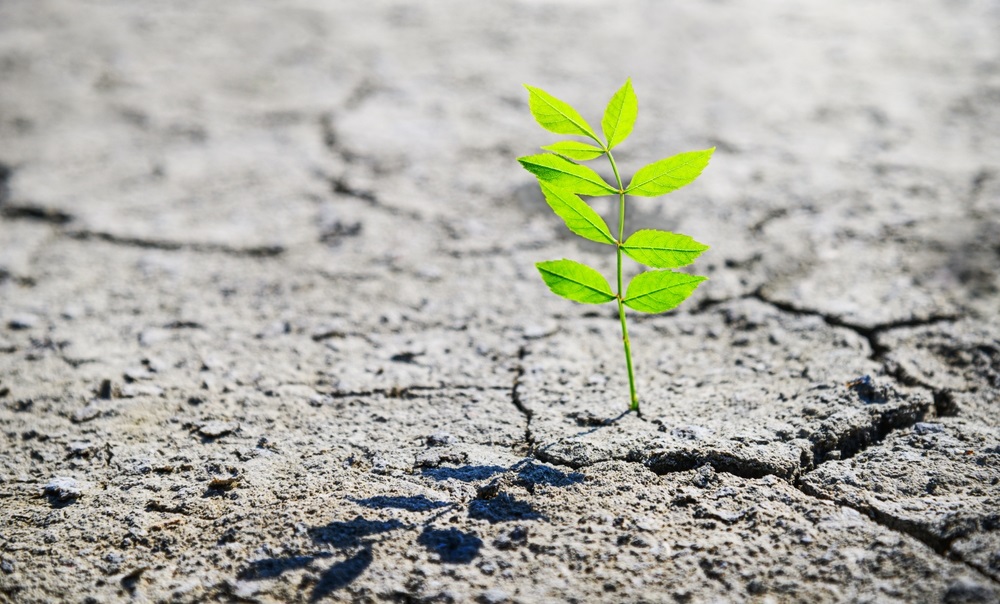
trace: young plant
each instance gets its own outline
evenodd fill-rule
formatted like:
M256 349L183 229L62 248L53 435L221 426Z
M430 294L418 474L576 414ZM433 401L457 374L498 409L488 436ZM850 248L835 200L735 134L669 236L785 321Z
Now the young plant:
M526 85L531 113L542 127L557 134L585 137L597 145L575 140L561 141L541 148L552 152L517 158L523 167L536 176L547 203L573 233L590 240L616 247L617 259L617 287L614 293L605 278L592 267L567 259L536 263L543 280L553 293L577 302L599 304L616 301L621 324L630 391L630 410L639 410L624 306L646 313L660 313L677 307L707 278L669 270L691 264L708 247L685 235L650 229L638 230L625 239L626 196L656 197L673 191L695 180L707 165L715 148L679 154L647 165L634 174L628 186L624 185L611 150L626 139L632 130L637 116L638 105L631 81L627 80L608 102L601 124L604 138L600 138L574 108L541 89ZM579 195L594 196L618 195L618 236L614 238L605 222ZM623 288L622 253L642 264L657 270L642 272L632 279L626 292ZM593 170L577 162L593 160L606 155L615 177L615 185L609 184Z

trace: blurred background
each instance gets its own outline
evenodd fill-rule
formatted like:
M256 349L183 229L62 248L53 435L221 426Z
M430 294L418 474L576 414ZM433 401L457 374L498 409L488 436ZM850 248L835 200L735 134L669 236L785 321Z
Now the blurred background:
M1000 9L994 2L926 0L813 5L790 2L508 1L487 4L317 1L214 3L43 0L0 5L0 153L5 189L0 265L7 276L31 277L31 260L54 224L77 236L142 244L296 254L303 270L366 266L375 260L418 271L442 255L545 244L564 233L514 159L554 140L530 119L522 83L537 85L574 105L595 125L610 94L630 75L641 103L636 131L619 152L624 173L676 152L718 146L713 164L699 183L664 200L637 200L629 211L636 224L675 229L714 245L706 266L714 282L704 295L718 300L763 288L771 297L866 325L969 311L995 313L1000 140ZM346 240L352 252L328 250Z

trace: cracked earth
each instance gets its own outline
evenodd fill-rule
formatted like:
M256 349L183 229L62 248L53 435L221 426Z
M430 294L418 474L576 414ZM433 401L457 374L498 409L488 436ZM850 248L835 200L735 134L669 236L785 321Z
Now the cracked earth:
M523 2L211 3L42 0L0 4L0 539L0 601L33 602L999 602L1000 594L1000 39L1000 10L990 1L688 3ZM614 308L574 305L549 294L535 272L534 262L569 256L613 275L613 255L568 233L515 159L551 142L528 115L524 81L575 104L593 123L624 77L632 76L640 104L638 127L619 154L625 173L673 153L716 145L714 160L699 181L663 199L631 201L628 226L677 230L713 246L692 268L711 279L674 313L629 318L643 415L625 413L628 390ZM617 216L606 198L590 202L613 224Z

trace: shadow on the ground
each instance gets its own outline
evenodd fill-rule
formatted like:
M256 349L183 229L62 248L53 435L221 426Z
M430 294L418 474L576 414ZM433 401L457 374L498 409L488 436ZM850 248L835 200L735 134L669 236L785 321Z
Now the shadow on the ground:
M379 496L363 499L347 498L351 501L364 507L378 509L394 508L414 512L421 512L450 506L449 502L432 500L423 495L418 496L400 497Z
M251 562L236 574L239 581L275 580L286 572L305 569L314 571L319 561L341 555L343 559L320 572L309 595L310 602L316 602L348 586L363 574L374 561L375 546L383 536L402 530L421 529L415 542L435 556L440 564L469 564L479 556L484 541L477 534L452 527L442 528L433 526L443 515L456 511L460 504L431 499L423 495L411 496L378 496L361 499L346 498L361 507L376 510L400 510L413 513L435 512L416 524L406 524L398 519L385 520L369 519L359 515L352 519L307 528L306 533L317 547L335 549L336 553L324 550L307 554L298 553L284 557L272 557ZM575 472L568 473L525 459L509 467L491 465L426 468L421 471L423 475L434 480L457 480L461 482L490 482L480 487L476 498L467 505L468 517L493 523L543 521L548 519L528 503L502 491L506 485L518 485L533 494L538 485L565 487L583 482L583 474ZM516 544L527 538L527 530L519 524L508 538L502 538L499 542Z
M490 465L469 465L453 468L443 467L422 469L422 475L441 481L452 479L464 482L473 482L490 479L497 475L511 473L515 474L514 483L525 488L532 493L537 485L545 485L559 487L564 487L583 482L583 474L576 472L567 473L529 460L523 460L509 467Z
M474 534L461 531L455 528L441 529L433 529L426 526L416 542L430 551L436 553L443 563L468 564L479 555L479 551L483 544L482 540Z
M502 493L491 499L482 500L478 499L471 502L469 506L468 514L470 518L485 520L492 524L515 521L548 519L527 503L518 500L506 493Z
M310 601L315 602L350 584L360 576L373 561L372 544L367 541L357 552L350 557L329 567L321 576L310 594Z

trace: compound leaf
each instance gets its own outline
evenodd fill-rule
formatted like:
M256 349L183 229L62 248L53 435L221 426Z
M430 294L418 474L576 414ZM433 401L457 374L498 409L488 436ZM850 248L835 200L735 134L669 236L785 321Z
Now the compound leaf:
M695 180L707 165L716 147L704 150L682 153L647 165L636 172L626 190L628 195L652 197L662 195L677 189Z
M586 143L574 141L561 141L541 148L558 154L573 160L586 161L598 158L606 152L603 149Z
M651 229L644 229L634 233L624 242L622 249L625 253L638 262L654 268L674 268L689 265L709 247L686 235Z
M592 129L580 114L567 103L538 88L528 85L524 85L529 93L529 108L538 123L545 129L558 134L579 135L585 136L600 142Z
M607 146L609 150L626 139L631 132L637 117L638 103L629 78L626 83L613 95L606 108L602 121L602 129L607 141Z
M598 196L616 194L617 190L607 183L592 169L572 162L560 156L548 153L517 158L523 167L537 177L539 181L549 183L558 188L579 194Z
M637 311L648 313L657 313L666 311L674 308L684 301L707 277L686 274L667 270L662 271L649 271L641 273L630 282L624 304Z
M542 278L553 293L573 301L590 304L598 304L610 301L615 298L606 279L594 269L578 262L565 259L542 262L535 264Z
M540 186L546 201L556 214L562 218L569 229L584 238L601 243L614 244L616 240L612 236L604 220L588 205L573 193L559 189L543 182Z

